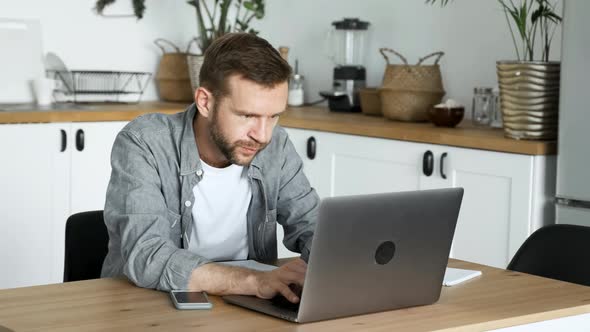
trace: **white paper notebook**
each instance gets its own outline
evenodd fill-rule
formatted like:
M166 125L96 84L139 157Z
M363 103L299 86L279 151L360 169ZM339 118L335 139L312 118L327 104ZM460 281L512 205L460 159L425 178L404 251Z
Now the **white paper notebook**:
M446 270L443 282L443 286L452 286L476 277L482 275L481 271L460 269L452 268L446 268ZM229 265L234 266L238 266L251 269L263 271L269 271L277 268L274 266L260 263L253 260L243 260L241 261L234 261L218 262L220 263Z
M443 286L453 286L476 277L480 276L483 272L475 270L470 270L451 268L446 268L445 275L443 281Z

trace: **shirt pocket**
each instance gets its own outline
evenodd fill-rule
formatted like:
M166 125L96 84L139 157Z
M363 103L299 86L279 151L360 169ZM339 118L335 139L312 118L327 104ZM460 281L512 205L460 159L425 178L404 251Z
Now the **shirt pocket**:
M168 214L168 219L170 226L170 233L171 239L176 246L180 247L181 245L181 215L170 210L167 210Z

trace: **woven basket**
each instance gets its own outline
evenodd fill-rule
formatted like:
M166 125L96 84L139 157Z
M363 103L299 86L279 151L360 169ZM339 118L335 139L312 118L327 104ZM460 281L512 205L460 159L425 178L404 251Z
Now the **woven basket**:
M384 74L382 85L383 88L401 89L408 90L433 91L444 91L441 72L438 63L445 52L435 52L420 58L416 65L409 65L405 57L394 50L387 48L380 48L380 52L386 60L387 64ZM393 53L403 61L403 65L395 64L391 64L386 52ZM424 60L437 56L433 65L423 65Z
M160 99L173 102L192 102L194 98L190 80L189 71L186 57L187 53L181 52L177 46L167 40L159 38L153 42L162 50L163 54L161 59L156 77ZM168 44L177 52L166 52L163 44Z
M445 92L427 91L409 91L395 90L387 88L379 89L382 105L382 111L384 116L389 119L393 120L413 122L419 122L428 121L428 110L437 104L441 102Z
M416 65L409 65L405 57L394 50L386 48L381 48L380 51L387 63L380 92L383 115L389 119L404 121L428 121L428 109L434 105L440 103L445 93L443 85L441 72L438 63L444 54L443 52L435 52L420 58ZM401 59L403 63L402 65L395 64L391 64L386 52L392 53ZM433 65L424 65L421 63L432 57L436 57Z
M381 103L379 90L376 88L362 88L359 92L360 98L361 110L363 114L370 115L382 116Z

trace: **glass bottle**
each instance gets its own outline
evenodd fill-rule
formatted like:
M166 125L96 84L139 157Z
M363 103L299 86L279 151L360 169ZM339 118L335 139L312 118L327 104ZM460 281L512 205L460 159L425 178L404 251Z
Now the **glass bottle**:
M496 107L496 99L493 92L493 89L489 87L474 87L474 92L472 108L472 121L474 125L481 126L489 126L492 122Z
M498 87L497 87L493 89L493 91L495 102L494 114L492 120L491 124L490 126L494 128L502 128L503 126L503 120L501 108L501 103L499 91Z
M302 75L296 74L291 76L289 83L288 100L288 106L302 106L304 103L304 96L303 83L304 79Z

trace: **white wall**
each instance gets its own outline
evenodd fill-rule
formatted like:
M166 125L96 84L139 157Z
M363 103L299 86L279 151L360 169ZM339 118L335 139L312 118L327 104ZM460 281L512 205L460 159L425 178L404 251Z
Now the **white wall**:
M191 7L181 0L147 1L145 16L140 22L135 18L106 18L96 15L93 10L94 0L56 0L52 1L36 0L0 0L0 17L7 18L39 19L42 29L44 50L56 53L64 62L69 69L90 70L113 70L146 71L155 73L161 51L153 44L153 40L159 37L163 37L185 47L187 43L195 34L196 26L192 19L194 15ZM131 0L118 0L114 8L109 9L109 13L131 13ZM153 79L144 94L142 100L157 100L157 95Z
M384 71L385 61L377 50L381 47L395 48L412 62L432 51L441 50L447 53L440 62L447 96L455 98L470 107L473 86L492 86L496 84L495 60L516 59L504 16L496 0L456 0L445 8L427 5L421 0L267 0L267 13L263 20L255 23L255 27L275 46L285 45L291 47L290 60L299 59L300 70L306 79L306 101L318 100L318 90L330 89L333 64L323 53L325 36L333 21L348 17L358 17L371 23L367 51L367 72L369 85L379 85ZM163 37L185 46L196 29L194 10L182 0L147 0L145 18L139 22L134 18L113 19L98 16L92 11L94 0L0 0L0 16L11 18L35 18L40 20L43 28L44 49L59 54L69 68L76 69L104 69L148 71L155 72L160 52L153 44L154 38ZM130 11L130 0L119 0L112 13ZM559 58L560 35L556 34L553 46L552 58ZM142 100L157 99L153 81Z
M495 86L497 81L495 69L495 61L516 59L505 18L496 0L455 0L445 7L426 5L422 0L269 0L267 14L257 26L263 36L276 45L291 46L290 62L299 57L299 69L307 80L306 101L319 99L318 91L330 89L333 64L322 53L322 43L332 22L347 17L357 17L370 22L370 33L367 49L367 85L376 86L381 83L386 62L377 50L381 47L393 48L405 56L411 62L417 62L418 58L440 49L446 53L440 64L447 96L457 99L470 109L473 86ZM560 35L556 34L551 57L559 59Z

